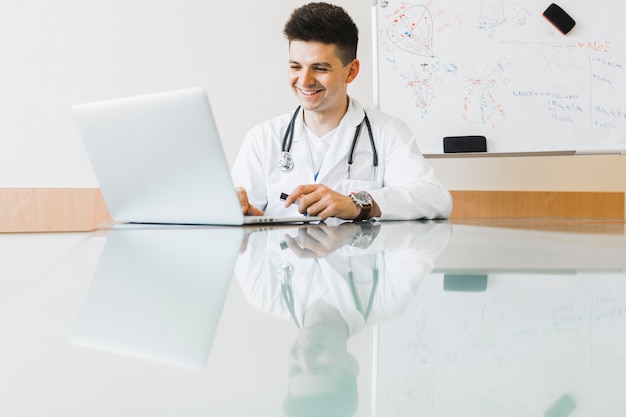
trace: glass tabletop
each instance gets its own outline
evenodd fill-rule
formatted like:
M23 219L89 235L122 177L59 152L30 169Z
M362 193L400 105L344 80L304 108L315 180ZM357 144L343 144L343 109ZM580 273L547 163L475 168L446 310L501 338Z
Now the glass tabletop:
M410 222L346 223L261 228L121 225L91 233L3 234L0 241L0 416L461 416L626 416L619 392L626 382L626 235L622 227L566 227L550 230L520 225L453 224L443 220Z

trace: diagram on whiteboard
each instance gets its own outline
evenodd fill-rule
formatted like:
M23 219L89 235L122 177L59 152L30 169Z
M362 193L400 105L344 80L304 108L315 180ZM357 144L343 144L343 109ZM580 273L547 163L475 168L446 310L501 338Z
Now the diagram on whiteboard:
M423 152L429 154L443 153L442 140L444 136L485 135L489 152L534 152L626 148L626 101L615 91L626 91L626 46L622 40L618 19L601 11L624 9L616 0L598 0L603 7L585 8L573 4L570 11L580 24L566 36L557 31L541 14L547 5L538 1L474 0L452 3L444 0L412 1L380 1L376 7L376 31L378 75L377 84L380 109L403 118L415 132Z
M432 19L429 9L423 6L413 6L401 12L392 22L389 26L387 31L390 41L401 49L412 54L428 56L432 56L432 40L433 32Z
M500 120L506 116L505 106L502 103L500 96L501 87L508 82L508 77L501 74L506 72L501 65L495 68L484 67L478 70L475 68L471 69L465 68L462 69L462 75L465 81L465 91L463 95L464 104L462 118L467 122L489 126L493 128L497 127Z

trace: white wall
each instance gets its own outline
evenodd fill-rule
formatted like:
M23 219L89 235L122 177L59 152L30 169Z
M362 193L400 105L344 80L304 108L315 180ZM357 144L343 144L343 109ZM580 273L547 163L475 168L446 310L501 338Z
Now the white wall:
M66 1L26 0L19 2L3 2L0 6L0 120L0 187L91 187L97 184L70 114L70 106L75 103L199 85L208 91L228 159L232 162L245 132L256 123L293 108L295 103L286 81L287 61L287 43L282 36L282 26L293 8L308 1L283 0L234 2L203 0L114 0ZM604 156L571 157L431 159L444 183L451 189L576 190L626 191L626 157ZM360 75L349 92L367 105L373 105L373 93L371 0L338 0L353 17L361 31L359 56L364 64Z
M74 103L146 93L199 85L208 91L228 158L231 162L246 131L255 124L274 115L296 107L287 83L287 43L282 34L282 27L293 8L306 2L281 0L237 2L202 0L69 0L63 1L25 0L18 2L3 2L0 6L0 117L0 187L98 186L71 116L70 107ZM371 4L362 0L342 2L362 29L362 59L371 63ZM372 102L371 69L366 69L354 87L356 94L368 103Z

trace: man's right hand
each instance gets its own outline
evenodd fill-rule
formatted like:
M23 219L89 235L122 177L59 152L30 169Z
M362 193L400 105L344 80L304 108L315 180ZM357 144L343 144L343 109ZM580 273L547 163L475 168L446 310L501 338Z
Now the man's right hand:
M242 187L236 187L237 194L243 214L249 216L261 216L264 214L261 210L250 204L248 198L246 190Z

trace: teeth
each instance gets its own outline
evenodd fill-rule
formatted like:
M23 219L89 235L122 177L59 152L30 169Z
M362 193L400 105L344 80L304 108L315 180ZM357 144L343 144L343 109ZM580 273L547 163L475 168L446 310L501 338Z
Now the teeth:
M313 95L317 93L319 91L302 91L301 89L302 94L305 95Z

